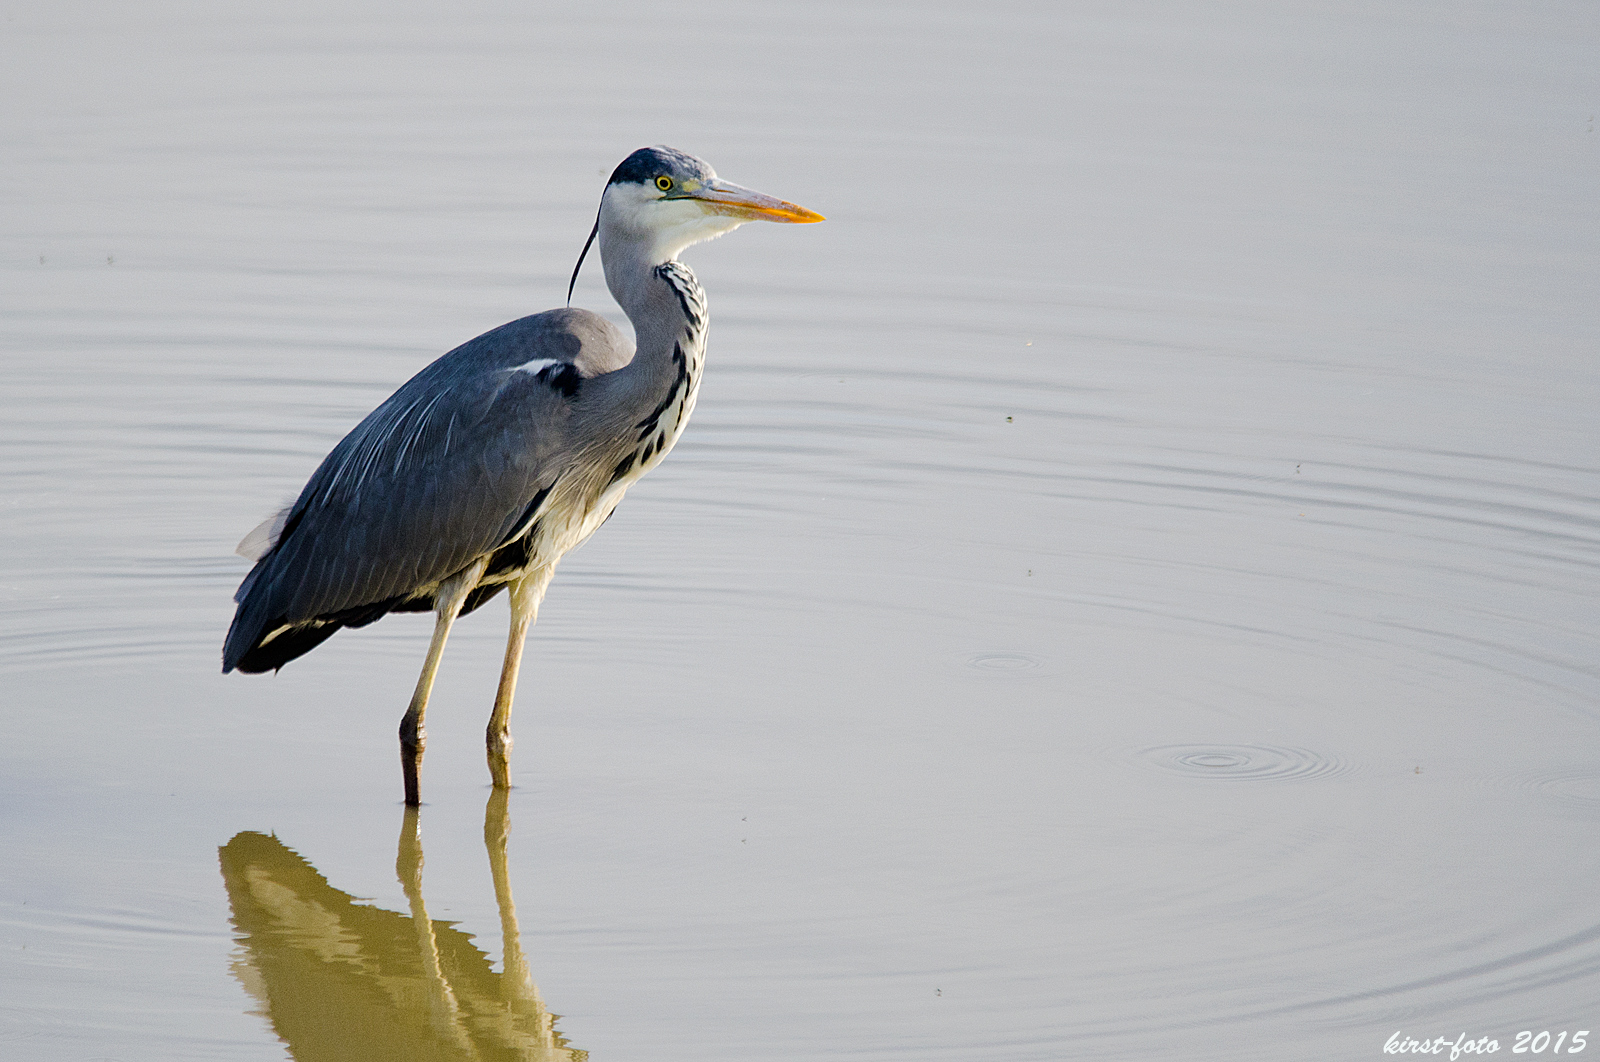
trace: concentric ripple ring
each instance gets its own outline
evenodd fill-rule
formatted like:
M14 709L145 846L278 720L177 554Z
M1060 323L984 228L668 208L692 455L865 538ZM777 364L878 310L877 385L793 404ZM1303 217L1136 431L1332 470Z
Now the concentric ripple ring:
M1340 759L1297 747L1259 745L1197 745L1158 746L1139 750L1138 756L1149 764L1163 770L1196 778L1257 781L1279 781L1322 777L1349 772L1351 766Z
M1017 652L983 652L968 657L966 661L967 666L978 670L1002 672L1017 672L1035 669L1041 666L1039 659L1029 654Z
M1507 779L1515 788L1531 793L1559 805L1586 812L1600 812L1600 771L1584 767L1568 767L1521 773Z

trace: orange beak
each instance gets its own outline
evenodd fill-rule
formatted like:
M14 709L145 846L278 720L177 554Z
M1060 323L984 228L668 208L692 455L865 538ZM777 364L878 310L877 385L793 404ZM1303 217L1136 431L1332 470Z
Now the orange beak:
M823 216L792 203L726 182L714 179L680 197L702 201L709 211L748 220L764 220L788 223L813 223L825 220Z

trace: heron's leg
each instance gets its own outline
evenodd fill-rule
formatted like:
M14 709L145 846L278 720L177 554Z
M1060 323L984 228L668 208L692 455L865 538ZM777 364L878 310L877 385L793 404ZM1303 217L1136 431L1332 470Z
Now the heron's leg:
M510 788L509 771L509 757L513 744L509 723L526 635L536 620L538 608L553 573L551 566L532 571L510 585L510 601L511 621L502 673L493 709L486 733L487 758L494 786L501 789Z
M412 699L399 729L405 797L405 804L415 807L420 804L418 774L425 747L424 715L451 626L458 615L467 595L476 585L484 570L486 559L481 559L441 584L435 595L436 624L432 640Z

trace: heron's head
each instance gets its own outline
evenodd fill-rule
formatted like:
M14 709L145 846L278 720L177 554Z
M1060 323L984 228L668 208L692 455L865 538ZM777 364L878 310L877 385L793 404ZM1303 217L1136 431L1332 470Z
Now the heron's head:
M625 159L612 174L602 198L598 227L637 243L652 262L665 262L692 244L719 236L748 221L763 220L793 223L819 222L823 216L790 203L720 180L706 162L667 146L640 148Z

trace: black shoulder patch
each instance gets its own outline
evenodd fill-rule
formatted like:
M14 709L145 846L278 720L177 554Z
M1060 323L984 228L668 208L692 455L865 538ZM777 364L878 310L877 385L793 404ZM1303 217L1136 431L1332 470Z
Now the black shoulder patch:
M537 375L537 379L551 387L568 399L576 396L582 384L582 376L574 364L563 362L543 369Z

